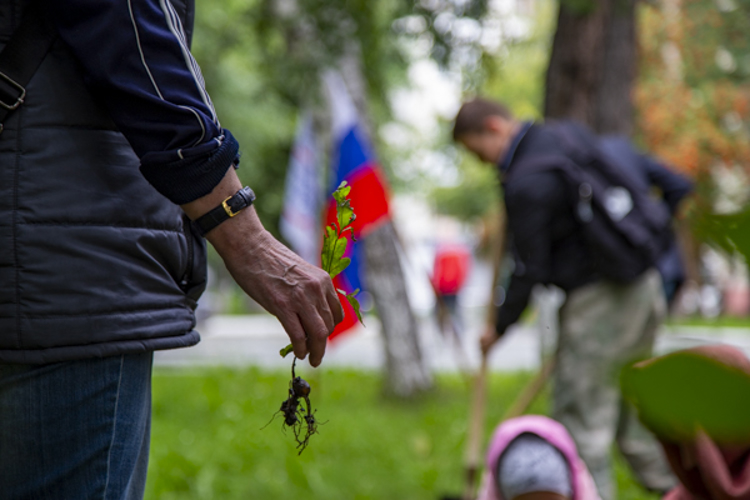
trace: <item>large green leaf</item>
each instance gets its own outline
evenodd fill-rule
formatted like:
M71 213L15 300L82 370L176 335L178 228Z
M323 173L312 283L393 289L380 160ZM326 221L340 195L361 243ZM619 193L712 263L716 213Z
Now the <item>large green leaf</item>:
M731 214L708 214L698 218L695 227L696 233L717 246L729 253L740 253L750 265L750 206L742 211Z
M700 428L718 443L750 444L750 377L739 370L690 350L683 350L628 368L623 372L622 381L623 393L637 408L641 420L660 437L674 442L691 441Z

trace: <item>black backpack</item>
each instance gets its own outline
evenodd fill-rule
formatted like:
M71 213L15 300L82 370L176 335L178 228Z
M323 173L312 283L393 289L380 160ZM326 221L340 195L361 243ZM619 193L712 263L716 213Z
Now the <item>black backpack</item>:
M554 133L566 154L567 161L561 161L560 155L542 155L534 156L510 170L504 182L509 182L514 178L545 171L559 171L565 179L576 218L582 227L584 236L597 270L604 278L621 283L632 282L653 265L669 245L670 239L671 217L666 207L651 197L647 189L626 171L623 163L612 158L601 148L598 137L581 125L571 122L554 122L544 127Z

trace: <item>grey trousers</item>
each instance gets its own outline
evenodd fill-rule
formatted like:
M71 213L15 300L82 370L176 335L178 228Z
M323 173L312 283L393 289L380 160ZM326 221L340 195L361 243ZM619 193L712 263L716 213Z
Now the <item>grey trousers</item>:
M638 421L633 409L623 401L619 388L619 372L625 364L651 355L657 329L665 316L666 306L659 274L652 268L632 284L622 285L602 281L590 284L570 292L560 311L560 330L553 393L553 417L566 427L577 444L580 455L590 470L603 500L613 500L615 496L611 460L611 446L615 442L642 484L650 490L665 491L675 485L677 481L671 473L661 448L653 437Z

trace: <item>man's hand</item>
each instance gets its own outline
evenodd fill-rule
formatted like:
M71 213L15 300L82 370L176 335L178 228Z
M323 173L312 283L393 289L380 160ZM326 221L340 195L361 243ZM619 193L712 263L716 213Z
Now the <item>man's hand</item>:
M343 318L343 312L331 279L325 271L309 264L279 242L264 229L253 206L241 211L234 217L222 223L206 235L224 261L231 275L244 291L269 312L277 317L289 336L296 356L302 360L309 352L311 366L318 366L323 359L328 335ZM191 219L195 219L221 203L225 198L234 194L242 187L233 169L229 170L223 181L208 195L182 207Z
M495 325L488 325L485 330L483 334L480 338L480 347L483 354L487 355L490 350L495 343L502 337L496 333Z

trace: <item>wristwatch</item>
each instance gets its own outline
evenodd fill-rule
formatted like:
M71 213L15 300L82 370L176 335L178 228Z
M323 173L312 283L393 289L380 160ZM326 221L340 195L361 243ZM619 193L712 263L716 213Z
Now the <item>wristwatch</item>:
M242 210L252 205L256 197L252 189L246 186L240 190L234 195L227 198L219 205L202 216L193 221L193 225L200 235L204 236L213 229L223 222L235 216Z

